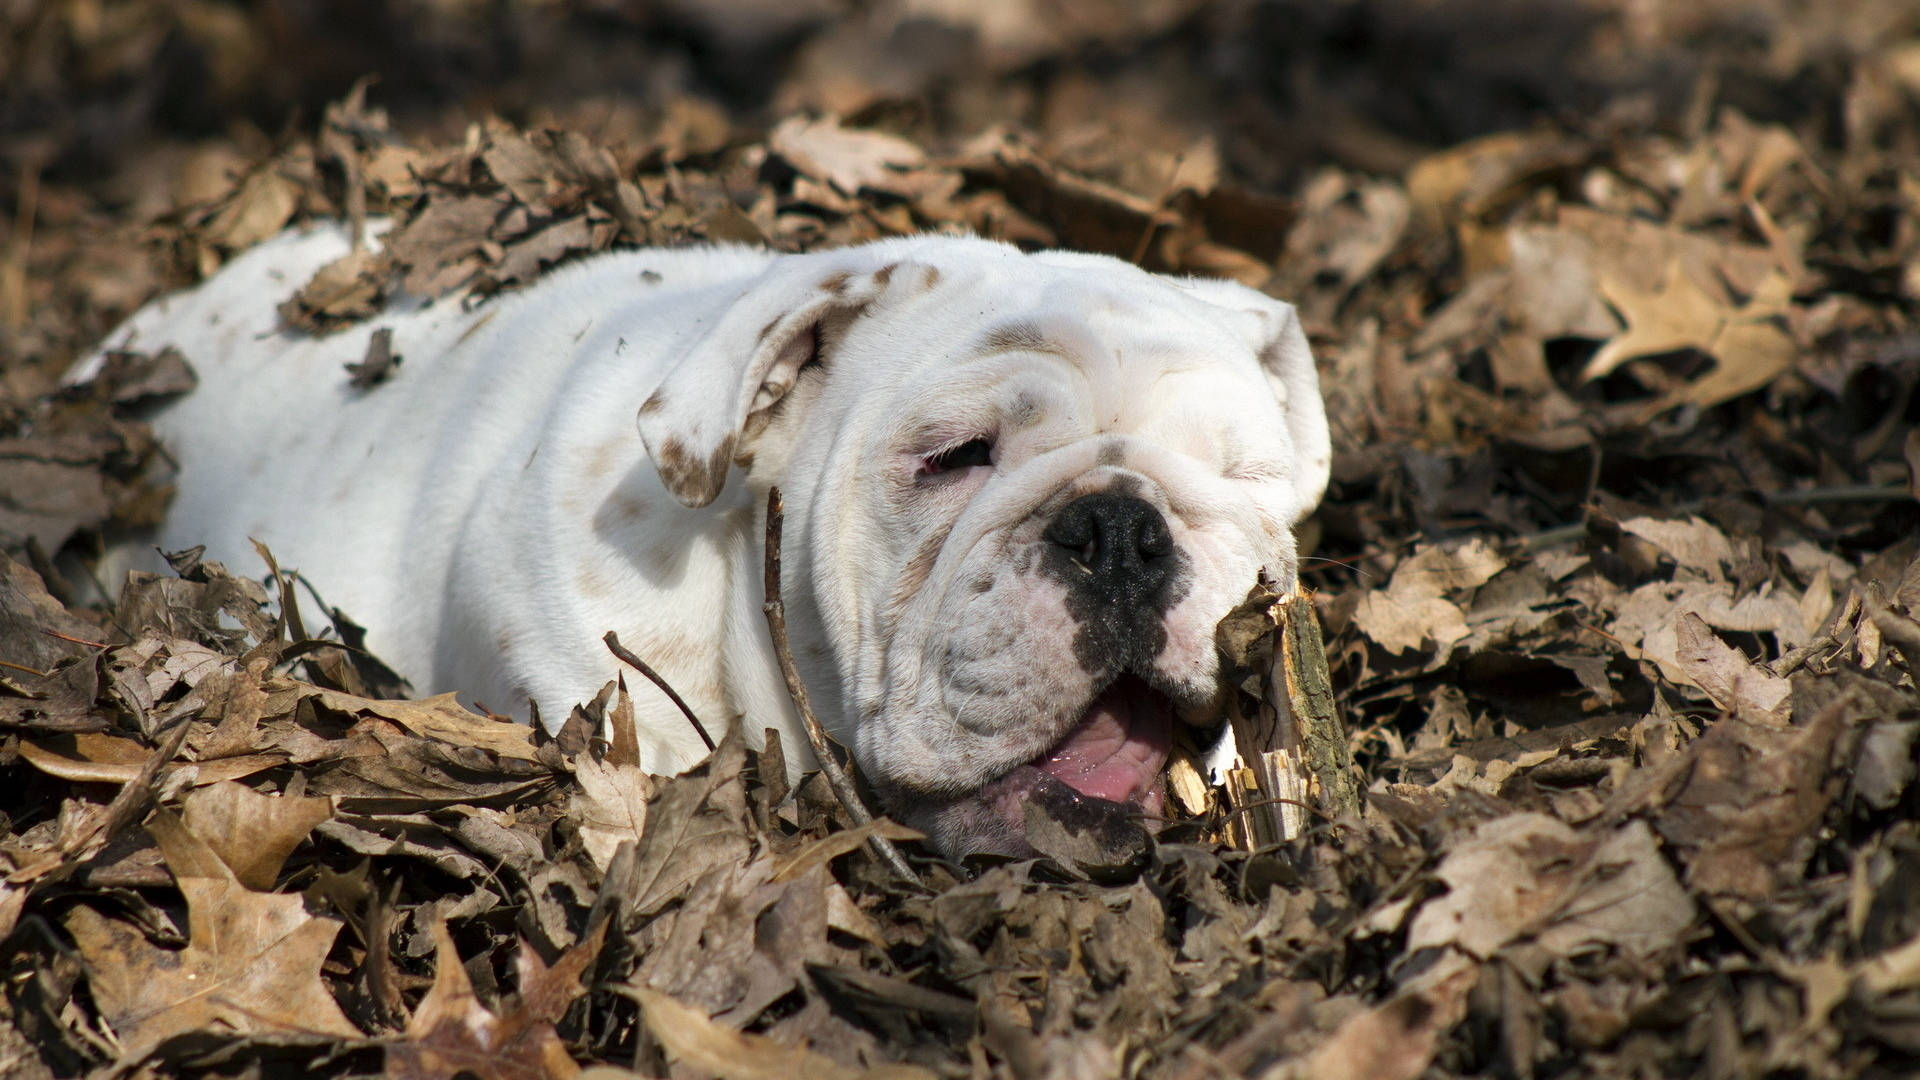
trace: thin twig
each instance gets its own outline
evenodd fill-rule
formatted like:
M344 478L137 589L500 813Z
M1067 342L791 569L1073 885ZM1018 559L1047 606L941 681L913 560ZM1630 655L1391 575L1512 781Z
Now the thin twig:
M841 767L811 706L810 697L800 677L790 649L781 590L781 543L783 520L783 501L777 486L769 491L766 510L764 581L765 597L763 608L778 663L809 740L831 789L856 825L865 826L873 820L846 771ZM892 841L875 834L866 841L878 857L899 877L918 886L921 882Z
M94 641L69 635L45 628L41 628L41 632L46 635L67 642L97 649L104 649L110 647L107 643Z
M690 707L666 681L644 661L621 644L615 632L610 631L602 638L608 648L618 659L634 668L653 683L676 705L693 727L710 753L715 750L716 744Z

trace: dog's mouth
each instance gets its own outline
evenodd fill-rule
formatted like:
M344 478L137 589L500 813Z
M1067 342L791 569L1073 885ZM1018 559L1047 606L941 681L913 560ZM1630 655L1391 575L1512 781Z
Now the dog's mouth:
M1165 803L1164 773L1169 759L1178 712L1175 701L1137 676L1128 674L1115 679L1089 702L1074 725L1050 749L1015 767L971 794L957 821L966 846L976 851L1019 856L1039 855L1031 831L1036 810L1071 832L1094 837L1101 847L1120 848L1134 844L1161 821Z
M1175 715L1174 703L1134 674L1119 677L1089 703L1077 724L1052 748L1024 765L1060 781L1084 797L1139 807L1146 815L1159 817L1165 796L1161 780L1170 753Z

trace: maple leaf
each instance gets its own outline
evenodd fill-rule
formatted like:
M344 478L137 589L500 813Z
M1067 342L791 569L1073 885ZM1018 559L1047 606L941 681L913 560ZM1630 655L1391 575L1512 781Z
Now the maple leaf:
M197 1033L355 1039L361 1036L326 989L320 970L341 922L308 914L302 896L254 892L231 878L182 877L178 883L189 910L190 941L183 951L158 947L132 926L79 905L66 918L86 966L94 1000L123 1046L123 1062L138 1062L175 1036Z
M1647 410L1653 414L1686 402L1706 408L1763 387L1790 366L1795 348L1791 338L1771 321L1786 310L1791 300L1791 282L1776 272L1765 278L1745 304L1734 309L1702 288L1674 258L1668 264L1660 286L1649 293L1604 274L1599 281L1601 291L1625 321L1627 329L1604 344L1588 362L1581 374L1583 380L1599 379L1630 359L1692 349L1708 354L1717 364L1711 372L1658 398Z
M582 993L581 976L596 958L605 935L606 921L549 967L523 942L516 961L520 994L516 1006L505 1014L492 1011L477 997L444 921L435 923L436 961L435 981L416 1009L402 1040L389 1045L386 1054L386 1073L397 1078L482 1076L504 1080L548 1080L578 1076L580 1070L567 1051L553 1025Z

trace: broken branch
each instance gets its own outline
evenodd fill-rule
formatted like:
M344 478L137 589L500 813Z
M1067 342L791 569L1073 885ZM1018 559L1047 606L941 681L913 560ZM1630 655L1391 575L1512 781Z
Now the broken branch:
M781 590L781 543L783 520L783 501L778 487L769 490L766 513L764 578L765 598L763 608L778 663L810 743L832 790L857 826L866 826L874 819L851 780L832 751L827 737L812 709L808 692L800 677L790 649ZM892 841L878 834L868 837L868 846L893 872L906 881L920 885L919 879Z

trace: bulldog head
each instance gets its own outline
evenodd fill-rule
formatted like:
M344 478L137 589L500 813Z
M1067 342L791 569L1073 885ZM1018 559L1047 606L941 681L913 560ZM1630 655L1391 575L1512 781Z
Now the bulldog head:
M666 484L690 506L713 500L736 464L756 491L779 483L789 504L787 602L797 660L829 726L896 817L928 832L943 851L1026 853L1026 805L1037 800L1062 820L1135 822L1162 814L1162 773L1177 724L1217 730L1222 685L1214 628L1263 573L1283 588L1295 580L1294 525L1316 505L1328 477L1329 439L1310 350L1292 307L1237 284L1153 275L1114 259L1073 253L1026 254L986 241L923 237L776 261L686 356L640 411L640 431Z

